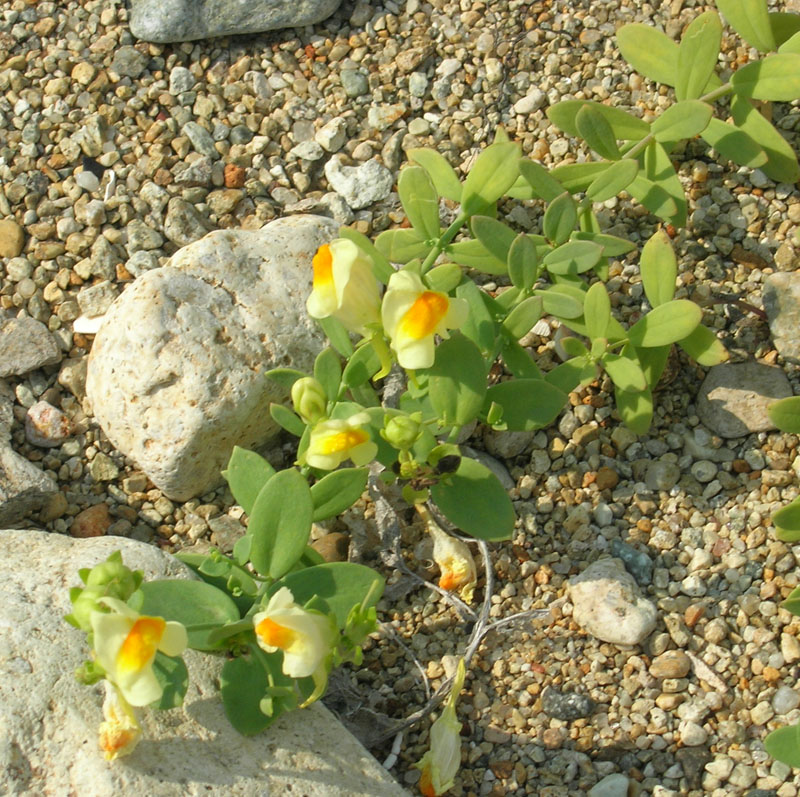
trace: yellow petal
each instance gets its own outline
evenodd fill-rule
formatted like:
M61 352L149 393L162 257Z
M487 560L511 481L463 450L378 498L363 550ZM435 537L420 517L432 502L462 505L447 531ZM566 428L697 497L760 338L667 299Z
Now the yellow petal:
M414 339L418 340L433 334L447 313L449 306L448 297L442 293L431 291L423 291L403 317L399 326L400 333Z
M166 626L166 622L162 618L150 617L140 617L133 625L122 645L117 656L117 669L120 674L136 672L143 669L153 660Z
M313 274L313 288L316 290L323 286L330 285L333 281L333 259L329 244L323 244L318 250L312 260Z

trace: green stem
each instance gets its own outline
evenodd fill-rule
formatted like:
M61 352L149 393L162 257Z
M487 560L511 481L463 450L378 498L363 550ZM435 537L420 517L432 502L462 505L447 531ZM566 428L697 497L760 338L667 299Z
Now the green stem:
M420 268L420 273L424 274L431 269L438 257L455 236L468 219L467 214L460 213L449 227L445 231L435 244L424 260Z

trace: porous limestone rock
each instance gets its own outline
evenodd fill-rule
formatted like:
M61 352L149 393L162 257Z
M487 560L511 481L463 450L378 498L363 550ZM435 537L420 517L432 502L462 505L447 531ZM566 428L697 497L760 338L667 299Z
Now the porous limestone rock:
M166 495L176 500L186 500L215 486L234 446L256 447L267 442L278 431L269 414L269 403L286 400L286 392L264 375L270 368L288 366L309 371L324 342L315 321L306 314L305 301L310 291L313 254L321 244L334 238L338 227L332 220L314 216L295 216L277 220L256 231L217 230L178 251L164 267L145 272L128 287L106 313L89 358L86 388L94 415L113 444L137 464Z
M0 710L0 793L7 795L51 795L74 794L84 797L106 797L113 794L173 797L177 794L240 797L293 793L319 797L402 797L407 794L321 704L283 716L263 734L243 738L228 724L216 688L222 657L188 651L184 656L190 675L190 686L183 707L162 712L142 711L143 739L129 757L107 763L97 745L97 728L102 719L102 683L89 687L77 683L73 673L87 657L86 635L65 623L62 616L70 611L68 588L79 583L77 569L97 564L119 549L125 563L152 578L193 577L180 562L152 546L115 536L81 540L44 532L0 530L3 557L0 566Z
M327 18L340 6L340 0L231 0L131 0L130 28L133 35L146 41L163 43L177 42L239 34L249 34L289 27L298 27L315 24Z
M569 596L573 606L573 620L581 627L597 638L610 643L620 645L635 645L641 643L655 628L657 620L656 607L641 594L635 580L626 570L622 561L616 558L605 558L590 564L585 571L569 581Z

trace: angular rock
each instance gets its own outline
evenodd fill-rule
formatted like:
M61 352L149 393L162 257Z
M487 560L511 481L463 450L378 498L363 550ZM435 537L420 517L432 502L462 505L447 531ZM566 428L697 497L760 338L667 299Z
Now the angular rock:
M173 197L169 202L164 223L164 235L173 243L180 247L187 245L202 238L208 231L204 221L193 205L178 197Z
M763 288L763 305L768 317L771 334L777 350L786 360L795 364L800 364L800 337L798 333L800 322L800 274L796 271L774 273L765 278Z
M390 194L394 179L392 173L376 160L370 160L357 167L346 166L342 164L339 156L335 156L325 163L325 175L332 189L342 196L350 207L354 210L362 209L377 201L385 198Z
M324 341L314 321L307 316L304 303L311 287L311 260L318 246L335 237L338 227L332 220L311 216L297 216L277 220L256 231L216 231L177 252L165 267L146 272L127 288L105 316L90 353L86 391L98 421L116 448L132 459L172 499L185 500L217 484L234 445L253 447L265 443L278 429L269 416L269 403L286 399L283 391L263 376L267 370L283 365L309 371Z
M221 36L256 33L290 27L300 27L317 23L327 18L339 7L341 0L294 0L290 3L280 0L251 0L245 3L240 0L131 0L130 28L133 35L146 41L162 43L187 41Z
M569 581L569 594L573 607L573 618L576 623L598 639L617 645L635 645L640 643L655 629L657 618L656 606L642 596L634 579L626 570L622 562L615 558L605 558L592 563L582 574Z
M85 634L66 624L61 617L70 610L68 591L78 581L77 569L99 563L119 549L127 565L145 571L145 578L192 578L187 568L155 547L118 537L77 540L45 532L4 530L0 532L4 554L0 568L0 661L7 676L0 681L0 794L79 794L83 797L105 797L110 794L140 794L156 797L170 797L176 794L202 794L211 797L248 797L252 795L293 793L331 797L383 795L401 797L406 794L321 704L281 717L266 733L244 738L230 727L216 694L221 658L189 650L185 656L191 683L183 707L164 712L142 711L144 737L132 755L109 764L97 747L97 728L102 719L102 686L83 687L72 675L87 656Z
M697 412L702 422L713 432L724 438L741 437L754 432L771 430L775 428L767 413L767 408L772 402L792 395L792 389L784 372L778 367L753 361L742 363L717 365L710 369L700 388L697 400Z
M61 358L61 352L56 340L44 324L30 317L8 319L0 322L0 377L25 374L40 367L57 363Z

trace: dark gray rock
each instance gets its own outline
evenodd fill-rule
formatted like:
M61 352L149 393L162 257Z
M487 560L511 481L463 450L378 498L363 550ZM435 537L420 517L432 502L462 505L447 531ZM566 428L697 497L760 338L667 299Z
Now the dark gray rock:
M613 556L619 558L624 564L626 569L636 580L640 586L648 586L652 581L653 561L644 553L637 550L628 544L616 539L611 541L610 551Z
M231 0L131 0L130 28L133 35L146 41L164 43L185 41L237 34L249 34L290 27L298 27L315 24L327 18L340 6L340 0Z
M543 712L550 717L566 721L571 721L589 716L594 710L596 704L589 696L573 692L561 692L551 687L547 687L542 694L541 703Z
M697 400L697 412L702 421L711 431L724 438L742 437L754 432L767 431L775 428L767 413L768 406L775 401L792 395L792 389L785 374L780 368L752 361L733 364L727 363L712 367L701 386Z

